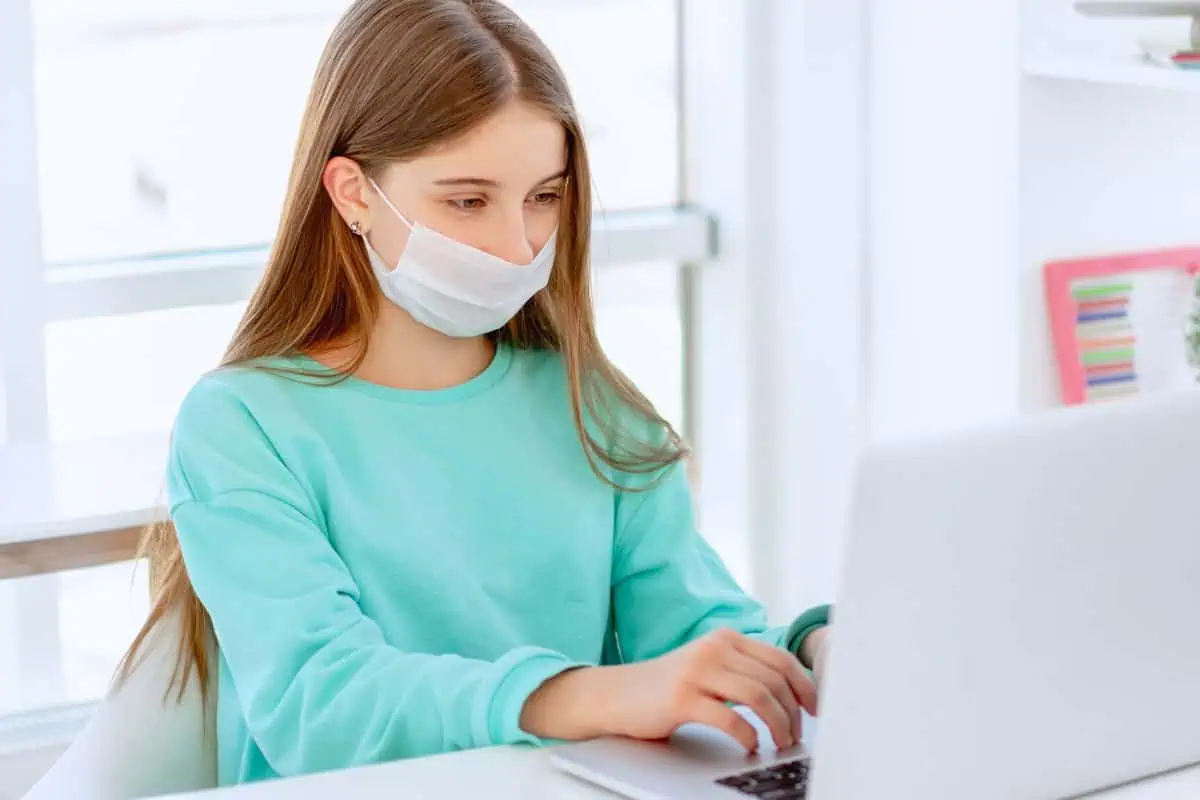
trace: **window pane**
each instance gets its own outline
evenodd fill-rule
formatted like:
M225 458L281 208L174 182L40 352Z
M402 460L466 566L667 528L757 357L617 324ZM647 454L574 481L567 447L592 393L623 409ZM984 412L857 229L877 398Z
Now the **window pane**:
M92 700L104 695L118 662L149 611L149 590L147 569L125 562L106 566L0 582L0 714Z
M176 0L168 4L143 0L34 0L40 171L44 248L49 263L86 261L172 251L213 249L267 242L273 234L303 103L321 47L347 0ZM678 199L675 0L518 0L512 3L552 46L573 86L591 142L598 201L609 208L672 204Z
M597 273L595 292L598 334L607 355L647 396L661 414L681 431L684 423L684 352L679 289L678 268L674 263L664 262L601 268Z
M168 429L185 394L202 374L217 365L242 312L242 304L157 311L119 316L61 321L46 326L48 416L51 439L71 439Z
M149 612L149 570L144 566L127 562L68 572L58 576L60 606L58 631L61 640L65 698L69 702L88 700L104 694L119 661Z
M585 126L593 166L595 197L601 208L620 209L677 204L680 195L679 166L677 64L676 0L511 0L508 4L521 13L549 46L566 74Z

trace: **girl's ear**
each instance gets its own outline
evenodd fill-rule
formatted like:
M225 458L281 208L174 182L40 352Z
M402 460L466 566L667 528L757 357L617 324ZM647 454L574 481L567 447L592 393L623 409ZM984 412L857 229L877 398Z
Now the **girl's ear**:
M322 174L322 183L336 209L349 227L356 229L356 233L365 233L369 231L369 209L366 199L368 188L367 179L361 168L354 160L341 156L337 156L327 161Z

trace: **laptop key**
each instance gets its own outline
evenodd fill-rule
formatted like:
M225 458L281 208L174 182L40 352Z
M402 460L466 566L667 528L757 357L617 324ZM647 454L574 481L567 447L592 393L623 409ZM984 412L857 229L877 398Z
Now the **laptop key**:
M809 769L807 760L802 758L780 763L764 768L758 768L722 778L716 781L717 784L733 789L745 795L763 800L803 800L806 793Z
M802 787L800 788L791 788L772 791L758 796L759 800L804 800L806 789Z

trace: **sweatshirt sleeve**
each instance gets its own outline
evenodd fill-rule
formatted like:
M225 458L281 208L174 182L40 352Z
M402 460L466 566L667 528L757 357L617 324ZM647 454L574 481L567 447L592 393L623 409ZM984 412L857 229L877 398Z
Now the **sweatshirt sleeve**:
M253 415L232 389L210 375L195 388L183 405L174 430L168 483L171 511L190 581L209 614L249 732L274 771L284 776L371 763L404 757L499 744L539 743L520 729L519 718L526 699L542 682L574 665L563 655L534 647L514 648L494 662L402 650L403 643L389 643L359 605L360 589L328 539L315 501L279 456Z
M613 585L615 628L623 660L638 661L659 656L711 631L729 627L775 646L784 646L789 629L768 627L764 608L737 585L715 551L696 530L691 495L683 465L677 463L650 488L639 491L617 491Z

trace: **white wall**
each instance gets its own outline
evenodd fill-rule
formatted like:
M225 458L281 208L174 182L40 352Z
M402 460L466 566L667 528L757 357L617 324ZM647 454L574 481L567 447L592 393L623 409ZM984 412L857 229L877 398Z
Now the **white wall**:
M731 130L713 121L744 114L746 128L730 138L693 140L691 198L717 211L723 225L722 261L703 273L697 290L701 368L696 386L706 522L751 532L754 585L783 615L834 590L857 449L866 440L921 435L993 422L1054 404L1057 395L1041 291L1041 263L1050 257L1189 240L1200 207L1190 187L1198 165L1185 132L1195 130L1198 96L1023 77L1022 62L1026 52L1129 53L1137 31L1182 30L1186 25L1089 21L1073 12L1070 0L959 2L769 3L738 13L714 0L693 5L712 14L714 41L754 43L730 48L722 63L705 63L704 96L691 97L693 130ZM747 94L713 92L723 74L754 88ZM778 40L804 43L804 48L780 54Z
M1200 152L1194 132L1200 128L1200 95L1155 89L1036 80L1026 89L1022 180L1024 244L1024 407L1031 410L1057 404L1058 386L1047 326L1041 282L1042 264L1049 259L1200 242Z
M1135 54L1139 37L1186 39L1188 20L1095 20L1076 13L1071 0L961 2L934 0L923 4L875 2L871 18L869 399L871 435L876 438L916 435L986 422L1057 405L1059 393L1045 313L1041 266L1049 259L1200 242L1200 154L1194 131L1200 128L1200 92L1024 76L1020 63L1031 53L1120 59Z
M871 20L870 121L870 426L875 439L924 434L1006 418L1017 412L1019 393L1017 247L1018 217L1019 7L1003 0L927 0L923 2L874 2Z
M718 537L731 530L742 543L753 591L768 604L775 622L785 622L802 607L833 599L854 463L862 435L864 284L864 43L865 0L765 0L735 4L724 0L689 0L686 36L689 42L687 197L715 213L721 222L720 259L695 271L692 289L696 363L692 383L695 436L699 446L701 526Z
M1057 405L1059 389L1047 327L1041 279L1042 263L1051 259L1200 242L1200 149L1195 131L1200 129L1200 92L1027 77L1023 83L1021 112L1022 344L1022 409L1033 410ZM1072 12L1070 0L1026 0L1023 19L1026 53L1065 52L1117 57L1135 52L1139 36L1186 37L1188 22L1177 19L1153 21L1087 19Z

